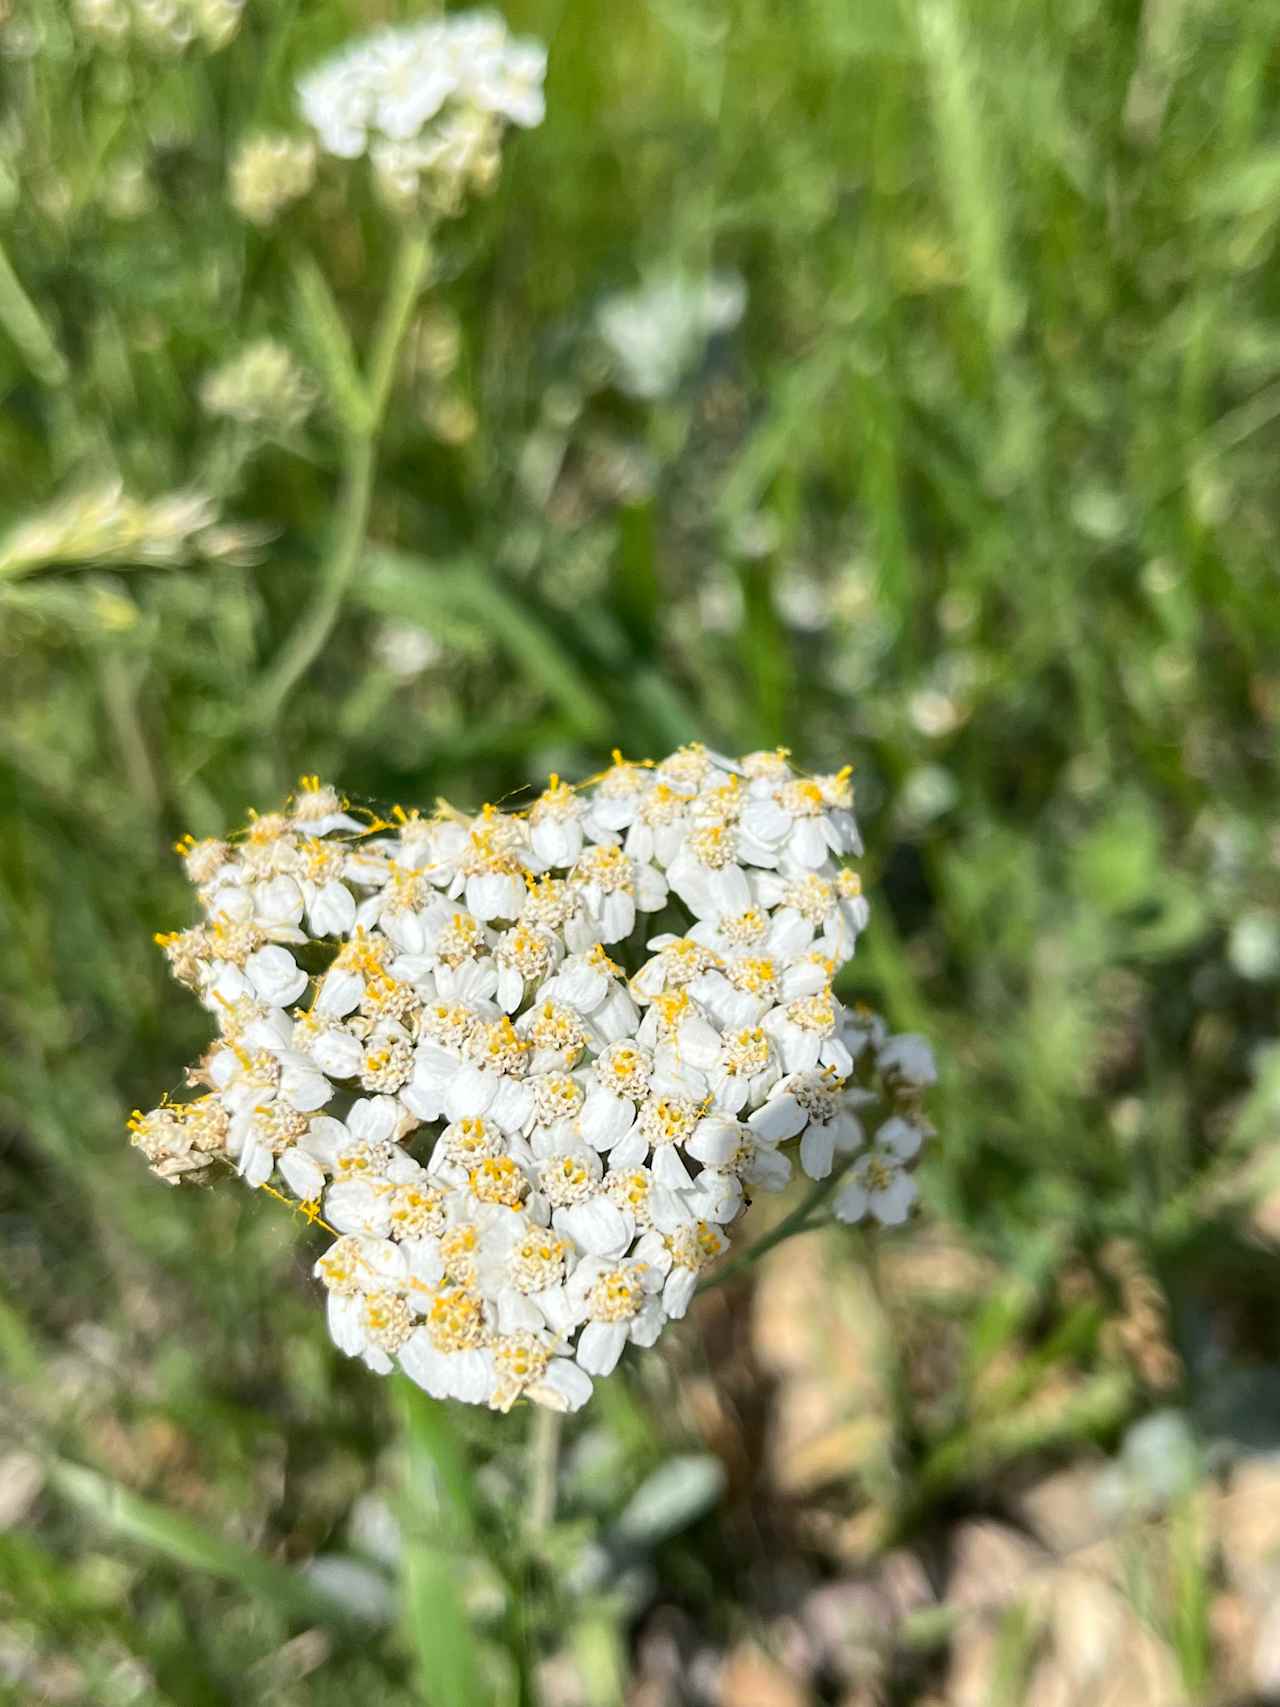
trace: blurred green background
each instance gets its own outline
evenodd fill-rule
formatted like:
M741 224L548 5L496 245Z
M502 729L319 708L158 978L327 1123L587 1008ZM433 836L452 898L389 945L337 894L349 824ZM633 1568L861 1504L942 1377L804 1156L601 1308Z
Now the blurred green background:
M319 657L283 692L278 667L327 559L344 467L343 338L365 359L396 243L362 163L322 162L311 193L261 229L228 205L227 162L256 129L299 131L292 79L334 44L404 10L347 0L255 0L219 52L106 40L92 4L7 0L0 7L0 1215L0 1693L16 1704L550 1703L550 1707L1229 1702L1280 1690L1280 1174L1280 763L1280 495L1280 65L1274 7L1251 0L675 0L525 0L507 18L550 44L546 125L509 139L498 192L444 228L387 405L367 540ZM172 985L150 935L191 918L172 840L221 832L313 772L382 801L482 800L693 738L733 752L783 742L813 770L854 762L873 922L843 989L935 1039L942 1068L921 1218L873 1245L848 1228L807 1236L707 1297L657 1354L624 1367L567 1432L552 1523L529 1523L530 1418L460 1414L346 1363L327 1343L309 1270L315 1236L262 1196L160 1187L125 1142L128 1109L153 1104L205 1042L205 1016ZM210 409L209 376L265 337L290 351L302 388L235 419ZM638 289L651 351L633 372L604 305Z

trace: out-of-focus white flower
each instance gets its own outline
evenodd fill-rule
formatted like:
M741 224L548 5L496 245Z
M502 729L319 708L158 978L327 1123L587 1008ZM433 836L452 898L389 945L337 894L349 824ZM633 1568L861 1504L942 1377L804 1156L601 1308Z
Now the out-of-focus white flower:
M208 413L264 430L292 431L302 424L315 401L315 389L303 373L287 347L267 337L254 342L205 377L200 388L200 402Z
M316 165L316 145L308 138L297 138L284 133L261 133L245 137L237 146L228 167L228 194L232 207L243 218L262 227L271 224L285 208L308 192L314 182Z
M208 53L221 49L235 36L242 20L244 0L74 0L73 16L76 26L88 36L109 47L121 47L131 39L145 50L162 56L179 55L198 43Z
M839 862L859 847L849 775L800 777L781 751L728 760L694 744L650 767L623 760L577 788L555 776L527 810L375 814L308 776L286 806L225 839L178 844L205 917L192 928L160 939L173 968L216 1018L222 1035L191 1076L211 1094L133 1117L131 1135L160 1177L173 1181L223 1164L321 1219L337 1240L318 1263L334 1343L380 1373L398 1364L432 1394L506 1410L522 1397L560 1409L577 1408L630 1344L649 1346L689 1302L754 1193L784 1189L795 1161L814 1180L833 1179L836 1215L895 1224L907 1218L916 1190L908 1169L929 1130L920 1103L937 1070L924 1038L892 1035L873 1014L845 1011L832 986L867 917L856 874ZM650 936L647 916L674 906L677 929Z
M679 271L656 275L636 290L606 297L596 312L596 328L613 360L616 383L625 393L646 401L671 395L700 359L709 338L737 326L746 307L746 289L740 278L732 274L716 274L699 278Z
M438 641L425 629L404 623L388 623L379 628L374 637L374 651L379 661L388 672L402 681L410 681L421 675L442 657L442 649Z
M842 1221L857 1222L868 1215L885 1225L896 1225L905 1221L918 1195L917 1185L905 1166L919 1151L923 1137L919 1129L900 1117L893 1117L880 1128L873 1148L856 1160L846 1181L837 1189L833 1203L834 1214Z
M536 40L512 38L496 13L471 12L378 31L347 46L298 80L300 108L328 153L347 160L369 154L380 184L393 204L412 205L422 189L441 212L456 212L466 191L486 191L497 177L502 127L508 123L527 128L542 123L546 51Z

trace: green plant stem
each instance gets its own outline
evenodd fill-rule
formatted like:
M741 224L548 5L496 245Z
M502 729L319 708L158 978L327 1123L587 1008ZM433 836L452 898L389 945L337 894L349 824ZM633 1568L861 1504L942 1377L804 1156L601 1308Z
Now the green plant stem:
M533 1408L528 1445L528 1503L527 1520L530 1536L536 1539L551 1527L555 1516L560 1446L563 1423L561 1414L538 1404Z
M334 626L364 548L377 464L378 442L395 375L397 359L431 259L428 237L423 231L408 231L402 236L376 330L365 385L365 406L357 420L344 420L343 482L335 537L311 598L251 703L251 720L260 726L273 724L294 687L321 651Z
M69 377L68 364L45 321L22 285L5 252L0 247L0 320L36 378L49 387L61 387Z
M699 1286L698 1291L703 1292L719 1287L747 1268L752 1266L771 1250L792 1236L811 1230L810 1217L832 1193L856 1158L851 1156L842 1164L834 1168L829 1178L817 1183L800 1203L773 1228L754 1243L740 1252Z

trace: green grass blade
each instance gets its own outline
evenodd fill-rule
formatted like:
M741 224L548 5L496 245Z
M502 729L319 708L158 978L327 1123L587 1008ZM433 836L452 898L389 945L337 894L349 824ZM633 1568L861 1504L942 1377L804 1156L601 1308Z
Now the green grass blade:
M416 1656L423 1699L435 1707L468 1707L485 1699L478 1646L461 1590L461 1555L474 1539L477 1514L473 1485L464 1449L446 1406L428 1397L406 1380L398 1384L405 1457L405 1500L402 1553L402 1582L405 1622Z
M272 1605L281 1615L296 1619L344 1624L353 1616L330 1595L297 1572L274 1563L238 1543L220 1537L192 1519L136 1495L94 1469L57 1458L48 1466L51 1485L86 1515L128 1539L179 1564L235 1584Z
M522 671L556 704L582 739L602 741L609 735L613 719L607 703L540 613L500 576L473 559L460 559L439 563L409 554L376 547L367 554L367 573L358 579L352 594L382 614L429 627L434 613L465 614L481 624Z

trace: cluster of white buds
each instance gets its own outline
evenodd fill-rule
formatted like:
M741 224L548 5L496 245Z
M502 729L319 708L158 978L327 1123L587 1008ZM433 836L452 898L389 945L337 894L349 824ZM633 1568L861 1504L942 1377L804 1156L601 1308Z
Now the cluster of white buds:
M120 48L131 42L158 55L178 55L197 45L212 53L230 43L241 25L245 0L75 0L73 18L81 30L105 45Z
M477 11L381 30L346 47L298 81L301 110L329 154L350 160L368 153L380 190L393 205L407 209L425 201L439 213L459 212L468 191L483 193L497 180L503 126L534 127L542 122L546 52L539 41L512 37L497 14Z
M255 818L235 837L179 845L205 916L195 928L159 938L176 974L217 1018L221 1036L188 1077L206 1093L133 1118L133 1141L168 1181L223 1163L321 1222L336 1240L317 1263L335 1343L381 1373L398 1364L430 1392L506 1410L520 1397L576 1409L629 1343L652 1346L668 1320L682 1316L753 1192L784 1187L796 1158L811 1178L832 1180L837 1215L904 1221L916 1190L908 1168L928 1132L920 1100L935 1071L924 1039L892 1036L867 1010L845 1011L831 987L867 919L858 874L842 862L860 850L848 774L799 776L781 751L727 760L693 744L655 765L623 760L576 788L555 777L527 810L373 814L309 777L284 812Z
M200 401L207 413L232 420L243 426L268 431L294 431L302 424L314 404L316 391L287 347L272 338L255 340L206 376L200 387Z
M238 144L228 166L228 194L232 207L243 218L261 227L271 224L286 207L306 194L314 182L316 163L316 145L308 138L295 138L282 132L260 132L247 137Z

